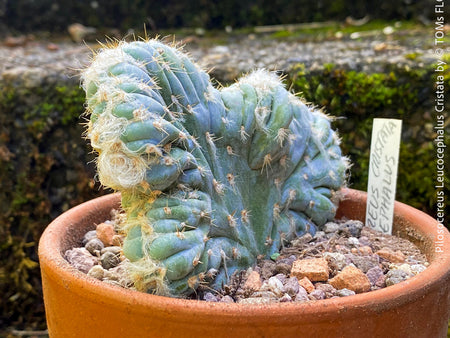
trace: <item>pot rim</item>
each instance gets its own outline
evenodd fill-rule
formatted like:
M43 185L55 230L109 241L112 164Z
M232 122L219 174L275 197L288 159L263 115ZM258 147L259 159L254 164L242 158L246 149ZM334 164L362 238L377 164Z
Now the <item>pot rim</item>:
M133 308L133 311L144 312L151 310L151 316L158 316L159 311L169 313L181 320L180 312L195 317L203 314L210 315L252 317L267 316L268 311L275 321L291 320L293 315L306 322L313 317L317 320L326 320L337 312L341 312L343 316L358 316L368 312L379 313L421 297L435 287L442 278L450 280L450 233L443 227L443 241L442 252L435 253L428 257L430 264L423 272L401 283L378 290L340 298L327 299L313 302L298 303L247 304L210 302L157 296L119 287L102 282L72 267L62 256L61 240L71 227L82 222L73 220L74 215L83 215L90 210L99 211L105 203L116 207L120 206L120 194L116 193L100 197L81 204L65 212L48 225L39 242L39 257L42 271L65 287L69 287L80 295L93 296L107 306L116 306L120 303ZM438 222L430 216L401 202L395 202L395 213L426 240L433 243L437 235ZM360 199L366 200L367 196L365 192L349 189L343 189L343 204Z

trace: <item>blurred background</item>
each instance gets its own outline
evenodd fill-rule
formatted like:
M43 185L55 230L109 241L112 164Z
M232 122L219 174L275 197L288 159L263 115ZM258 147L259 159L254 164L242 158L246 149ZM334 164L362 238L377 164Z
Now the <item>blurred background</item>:
M434 20L434 1L428 0L378 0L374 1L350 0L321 0L317 1L299 0L266 0L188 1L162 0L158 1L132 0L87 0L69 1L37 0L0 0L0 17L3 27L2 31L33 32L37 30L45 30L54 32L65 31L69 23L79 22L84 25L99 28L107 27L122 30L141 28L145 24L152 29L169 29L191 27L198 27L206 29L224 29L227 25L234 28L324 21L330 20L343 21L348 17L361 18L370 15L372 19L393 20L419 20L426 23Z
M88 64L92 53L108 39L134 39L140 36L156 37L179 42L210 74L216 84L231 84L241 75L259 67L275 71L284 77L287 87L336 118L334 125L342 137L342 147L353 163L349 184L351 188L366 190L371 130L373 117L390 117L404 120L396 199L420 209L434 217L436 213L436 112L434 108L436 95L436 67L438 60L446 62L440 73L445 79L445 97L450 98L450 74L449 25L435 25L439 2L428 0L313 0L230 0L226 1L78 0L0 0L0 296L0 337L34 337L47 335L42 297L37 249L40 235L50 221L66 210L84 201L110 192L102 189L96 179L91 148L83 138L84 93L79 86L79 71ZM445 143L449 144L450 129L448 117L449 100L445 99ZM435 35L437 29L442 31L442 54L436 56ZM444 188L447 200L450 195L448 169L450 165L447 155ZM443 8L445 22L450 22L450 9ZM446 226L449 219L449 208L446 202Z

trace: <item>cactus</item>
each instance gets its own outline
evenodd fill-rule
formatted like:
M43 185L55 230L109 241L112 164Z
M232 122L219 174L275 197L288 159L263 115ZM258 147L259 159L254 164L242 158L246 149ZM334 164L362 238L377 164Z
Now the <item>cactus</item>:
M91 65L82 74L83 87L86 92L87 110L90 115L87 134L97 155L98 176L103 185L121 192L122 206L126 213L126 221L122 229L126 236L123 247L125 256L130 260L129 272L137 289L145 291L176 296L188 295L204 284L217 289L238 269L245 269L252 265L260 255L270 256L291 239L306 232L315 233L317 227L334 218L337 190L344 185L348 161L341 154L338 137L330 127L330 119L320 111L309 107L287 90L277 76L264 70L254 71L229 87L219 90L213 87L207 73L203 71L180 50L156 40L121 42L104 48L95 56Z

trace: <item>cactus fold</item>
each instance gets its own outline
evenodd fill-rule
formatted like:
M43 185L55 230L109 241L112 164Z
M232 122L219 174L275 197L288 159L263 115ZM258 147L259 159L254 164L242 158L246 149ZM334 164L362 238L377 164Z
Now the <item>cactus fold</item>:
M315 233L317 228L335 217L335 192L345 184L345 174L348 164L339 147L339 139L330 126L330 119L320 111L309 107L287 90L277 76L263 70L253 72L227 88L214 89L208 76L182 52L157 40L121 42L100 51L82 76L90 118L87 135L98 154L97 164L99 179L103 185L120 191L127 220L123 228L126 234L123 249L130 262L130 273L138 289L162 294L166 292L176 296L187 295L203 283L218 288L238 269L246 269L254 263L259 255L270 256L289 240L306 232Z

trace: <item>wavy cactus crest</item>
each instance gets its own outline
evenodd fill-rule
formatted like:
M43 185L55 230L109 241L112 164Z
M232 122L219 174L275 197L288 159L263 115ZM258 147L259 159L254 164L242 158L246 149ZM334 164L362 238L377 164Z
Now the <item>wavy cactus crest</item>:
M209 283L217 289L235 270L250 267L259 255L270 255L278 251L285 241L307 232L314 233L317 227L334 218L336 208L332 198L344 182L348 162L342 155L336 133L331 130L329 119L321 112L308 107L285 89L277 76L262 70L253 72L229 87L218 90L212 87L209 77L182 52L157 40L122 42L103 50L95 56L91 66L83 72L83 86L86 92L88 110L91 114L87 135L98 154L98 172L101 184L122 192L122 205L126 212L124 253L130 260L130 272L138 289L159 293L169 292L173 295L188 295L200 285Z

